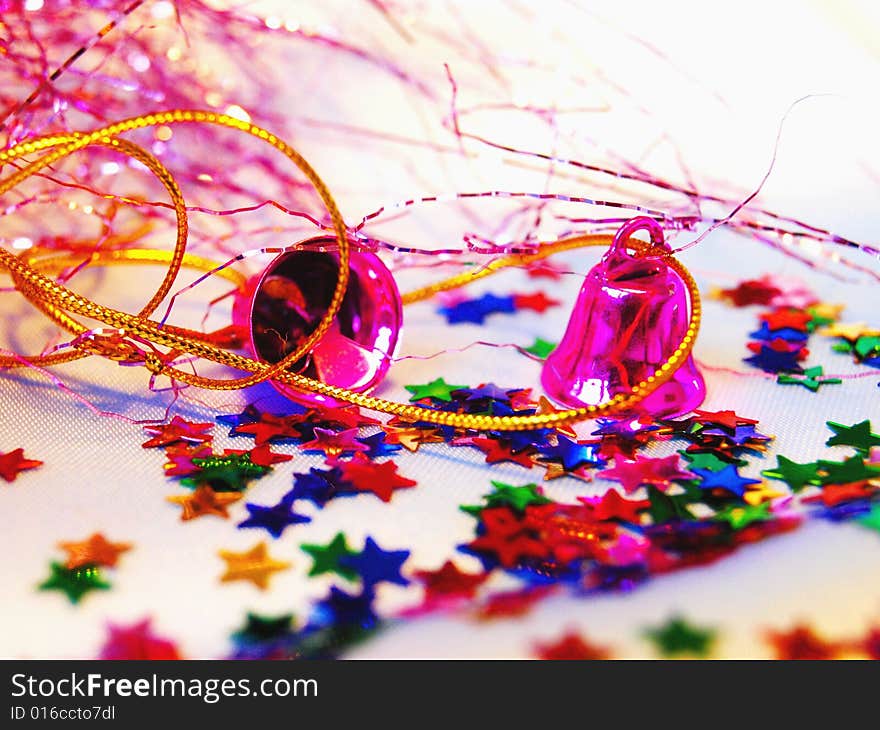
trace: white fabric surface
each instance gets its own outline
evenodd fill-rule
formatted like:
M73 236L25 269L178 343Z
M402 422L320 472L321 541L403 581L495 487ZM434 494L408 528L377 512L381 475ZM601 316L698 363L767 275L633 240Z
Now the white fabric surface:
M246 612L307 614L309 602L324 595L331 580L305 577L310 561L298 545L326 541L341 529L356 547L370 534L386 549L412 549L409 568L433 569L452 556L462 569L475 568L477 561L454 550L473 533L473 519L457 509L489 491L489 478L521 484L541 478L509 464L487 470L478 451L433 445L394 457L402 474L419 482L386 504L369 495L333 501L308 524L290 528L270 545L273 556L294 562L294 570L277 574L265 593L246 583L221 584L218 549L245 550L264 537L262 532L234 528L245 514L243 501L231 507L231 521L206 518L184 523L165 497L182 491L162 474L162 451L142 449L141 427L94 414L37 374L4 375L0 392L0 451L20 447L45 465L0 488L0 656L89 657L103 644L107 623L127 624L152 615L155 631L176 641L186 657L222 657ZM713 17L717 9L656 8L649 4L616 10L612 20L674 56L687 73L656 69L614 51L613 34L563 4L542 12L533 28L520 17L497 21L502 6L482 2L466 10L474 26L493 17L493 48L516 48L534 59L548 54L566 72L573 72L554 38L570 17L584 24L584 35L605 44L593 59L611 76L638 89L705 176L745 191L756 185L767 166L780 115L796 96L812 92L877 92L861 84L876 77L876 46L859 45L850 25L829 23L831 10L823 5L743 6L729 19ZM679 612L695 623L720 628L719 656L768 656L760 631L806 620L832 638L854 636L880 617L880 534L854 526L818 522L747 548L717 564L655 579L630 594L546 600L523 618L477 624L460 616L433 617L392 628L354 651L355 657L527 657L533 643L576 627L620 656L652 656L641 630ZM805 103L791 117L762 203L864 240L878 240L876 182L865 172L880 159L859 112L877 100L838 97ZM340 144L325 132L314 132L303 149L340 197L348 221L417 191L542 189L544 177L499 163L510 157L482 151L478 160L435 167L428 152ZM729 408L760 421L760 431L777 436L766 456L742 471L753 477L779 453L801 461L842 456L842 450L826 448L826 419L848 423L870 418L880 427L877 378L850 380L819 392L707 369L708 410ZM468 293L544 290L566 303L544 314L495 315L484 327L446 325L429 303L407 307L402 355L426 355L481 339L530 345L535 336L558 340L580 283L575 275L558 285L510 271L474 286ZM878 323L876 285L844 283L811 271L755 242L720 230L683 257L703 289L769 273L801 277L826 301L846 303L845 320ZM304 116L353 118L366 127L450 143L433 121L426 123L399 87L351 62L350 73L358 98L321 106L328 89L292 88L290 96ZM477 348L428 360L410 359L397 363L380 394L400 400L409 396L402 386L443 376L450 382L538 387L538 366L508 349ZM55 543L84 538L96 531L135 546L109 575L113 590L95 593L73 608L60 593L35 591L61 553ZM161 417L169 396L146 391L146 372L92 359L58 370L66 383L101 409L137 419ZM735 310L710 300L695 353L700 363L743 370L747 334L757 328L757 308ZM75 280L80 291L133 311L150 293L143 271L84 273ZM4 346L27 352L45 343L47 327L14 293L2 295ZM453 246L470 223L450 204L422 211L413 225L420 245ZM266 407L283 404L266 385L247 394L195 394L209 405L179 404L173 411L192 420L210 420L259 396ZM247 501L269 505L290 488L291 473L321 464L320 457L298 454L248 490ZM632 143L644 129L626 128L626 110L599 118L586 135L610 146L615 122L620 145ZM857 372L847 356L831 353L828 339L812 337L810 362L825 364L827 374ZM727 125L719 108L687 108L688 95L703 84L732 99ZM545 485L548 496L569 501L611 485L558 479ZM196 322L212 290L203 286L174 309L179 322ZM391 612L416 600L408 590L387 585L380 590L380 608ZM597 253L561 255L570 268L585 272ZM215 446L247 448L249 439L230 439L217 427ZM455 25L445 11L429 3L430 20ZM477 210L488 220L497 204L486 200ZM510 136L529 139L530 129L509 127ZM589 195L583 181L560 187ZM546 140L536 133L529 147L543 150ZM455 69L456 57L428 57ZM577 106L582 100L560 91L560 100ZM835 56L834 74L823 70L827 56ZM672 453L667 443L650 455Z

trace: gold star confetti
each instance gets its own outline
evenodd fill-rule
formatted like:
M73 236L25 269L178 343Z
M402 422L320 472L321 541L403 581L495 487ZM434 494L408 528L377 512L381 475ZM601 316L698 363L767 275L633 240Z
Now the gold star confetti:
M843 304L832 304L824 302L820 302L810 306L809 311L817 318L830 320L834 321L838 319L845 307Z
M131 549L132 545L128 543L113 543L106 540L102 534L96 533L86 540L78 542L61 542L58 546L69 554L64 567L70 571L87 565L98 565L112 567L116 565L120 554Z
M423 429L416 427L399 427L386 425L385 430L387 434L387 443L398 443L411 452L417 452L420 446L425 443L435 443L444 442L442 437L435 429Z
M755 488L747 489L743 496L743 500L749 505L756 506L763 503L786 495L786 492L777 490L765 483L757 485L751 485Z
M168 501L182 506L181 520L186 521L212 514L228 520L229 515L227 510L227 506L241 499L242 494L234 492L217 492L209 486L200 486L190 494L167 497Z
M840 337L854 341L863 336L875 336L880 335L880 330L875 330L871 329L864 323L853 323L847 324L839 323L835 323L829 326L821 328L818 332L819 334L831 337Z
M561 410L554 407L552 403L544 396L540 396L536 413L540 415L556 413ZM577 439L577 435L574 430L571 424L564 424L555 426L556 431L571 438Z
M291 563L273 559L268 553L268 549L265 541L259 543L249 550L239 553L225 550L221 550L217 553L227 564L226 572L220 578L220 582L229 582L239 580L249 581L262 590L267 590L269 579L273 573L291 568Z

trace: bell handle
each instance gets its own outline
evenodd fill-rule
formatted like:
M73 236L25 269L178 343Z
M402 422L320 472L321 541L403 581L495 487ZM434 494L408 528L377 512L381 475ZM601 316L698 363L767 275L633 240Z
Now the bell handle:
M610 249L616 254L629 255L627 251L627 243L634 233L640 230L647 230L650 237L651 246L647 251L652 251L656 249L661 249L665 252L669 252L670 248L665 239L663 229L655 219L645 216L637 216L625 222L618 230L614 236ZM646 251L640 251L643 256Z

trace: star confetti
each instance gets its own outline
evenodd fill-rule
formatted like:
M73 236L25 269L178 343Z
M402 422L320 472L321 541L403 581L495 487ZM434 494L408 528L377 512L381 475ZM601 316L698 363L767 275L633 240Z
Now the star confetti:
M751 305L770 305L783 292L769 280L769 276L756 280L748 280L740 282L735 288L719 290L713 293L716 298L727 300L736 307L743 307Z
M313 428L313 440L302 444L301 449L306 452L320 451L324 454L328 463L334 463L340 457L358 452L364 452L368 450L367 446L357 440L358 428L353 428L338 432L322 428Z
M193 464L197 467L197 471L181 479L181 484L188 487L209 486L216 491L240 491L246 488L247 484L252 480L263 476L270 471L270 467L257 465L250 461L249 455L245 453L216 455L204 458L193 458Z
M880 445L880 435L874 434L871 430L871 425L868 419L850 426L833 422L827 422L828 427L836 434L826 441L826 446L842 445L854 447L858 451L867 455L872 447Z
M510 445L495 439L480 437L474 437L470 439L470 443L482 451L485 456L485 462L491 464L505 462L515 463L529 469L534 465L532 458L533 451L531 452L522 451L518 453L513 452Z
M128 626L110 625L107 638L99 654L99 658L103 660L178 660L182 658L174 642L154 634L151 628L151 620L148 618Z
M408 385L404 387L412 394L410 401L417 401L426 398L436 398L442 401L451 401L453 392L467 387L463 385L451 385L446 383L444 379L441 377L422 385Z
M639 513L648 509L650 505L650 500L628 500L623 497L614 489L608 489L602 497L580 498L584 502L592 506L595 518L602 521L613 519L635 524L640 522Z
M262 444L248 451L241 452L234 450L226 450L225 455L232 455L247 454L249 461L253 464L259 467L270 467L277 463L282 463L292 460L292 455L273 452L268 444Z
M181 442L194 443L204 443L210 441L212 437L207 431L213 428L213 423L196 423L187 421L175 415L170 423L143 427L144 431L153 437L142 444L143 448L163 447Z
M409 580L400 574L401 569L411 553L407 550L387 551L382 549L371 537L367 537L363 550L355 555L351 555L340 558L340 564L352 570L361 578L365 590L371 589L379 583L386 582L404 586L409 584Z
M654 644L659 654L664 657L675 657L683 655L690 655L698 657L705 657L710 653L716 638L716 632L712 629L696 627L690 624L681 617L674 617L661 626L649 629L644 632L645 636Z
M337 467L326 470L312 467L308 473L294 474L294 487L285 495L285 499L294 500L302 499L311 501L318 507L323 507L330 501L338 496L343 496L357 493L357 490L343 479L341 469Z
M482 324L487 316L497 313L513 313L516 309L515 296L499 297L488 292L479 298L462 300L448 306L441 307L439 312L445 316L449 324L458 324L463 323Z
M809 485L820 485L822 480L818 474L818 463L814 462L801 464L793 461L784 456L778 455L776 468L762 471L762 476L786 482L793 492L797 492Z
M536 356L541 359L546 359L550 354L557 347L557 343L551 342L538 337L534 341L529 347L522 349L526 352Z
M301 549L312 557L313 563L308 575L313 576L329 573L334 573L349 580L353 580L357 577L357 573L353 568L346 565L344 561L358 553L348 547L344 533L338 532L327 545L311 544L301 544Z
M121 554L133 548L130 543L116 543L108 541L101 533L95 533L85 540L77 542L61 542L58 546L68 554L64 567L70 571L90 565L115 567Z
M652 458L642 457L637 455L634 461L623 461L615 459L614 467L598 472L597 476L619 482L627 493L633 493L639 486L649 484L660 487L668 487L673 481L692 479L696 474L681 469L678 455L674 454L668 457L660 458Z
M784 660L825 660L835 658L841 648L837 645L826 641L820 637L808 625L800 624L787 631L768 631L765 638L772 648L777 659Z
M390 461L381 463L371 462L364 457L340 465L341 477L359 491L370 491L385 502L390 502L394 490L415 487L418 482L404 477L397 473L397 465Z
M170 502L182 506L181 521L187 521L209 515L213 515L225 519L229 517L227 507L242 498L241 493L231 492L218 492L208 486L202 486L196 488L191 494L170 496L165 499Z
M311 522L311 517L294 512L292 500L282 499L278 504L267 506L248 503L245 506L250 516L237 525L239 529L256 528L264 529L276 539L280 537L286 528L293 525Z
M13 482L21 471L33 469L43 465L42 461L25 458L23 448L18 448L6 453L0 453L0 476L7 482Z
M601 466L603 463L597 454L598 448L596 442L585 443L573 440L559 433L556 445L539 448L541 461L553 461L560 462L566 470L574 470L584 465Z
M759 504L743 506L728 505L714 516L714 520L724 521L728 523L730 527L736 530L740 530L754 522L774 519L770 512L770 502L763 502Z
M740 476L736 467L732 464L719 471L705 471L697 469L692 472L700 478L699 487L706 490L722 489L741 497L744 495L746 486L753 484L760 484L760 480L747 478Z
M461 571L451 560L447 560L438 570L432 571L421 570L413 573L415 579L424 586L426 603L453 598L471 598L475 595L477 590L488 578L489 574L485 572L477 573L469 573Z
M221 549L218 554L226 563L226 572L220 577L221 582L228 582L240 580L252 582L257 588L264 590L268 589L269 580L272 574L290 568L290 563L276 560L269 555L267 546L265 542L260 542L249 550L239 553Z
M233 640L237 642L248 643L270 642L291 637L294 614L283 614L278 616L270 617L248 612L245 625L233 634Z
M841 378L823 377L823 366L817 366L811 368L805 369L802 376L798 377L785 374L778 374L777 381L778 384L789 384L800 385L808 389L812 392L817 392L821 386L833 384L842 384Z
M64 593L72 604L76 604L88 593L94 590L107 590L111 585L104 580L99 567L92 565L69 569L62 563L52 562L50 566L51 576L38 586L38 590L56 590Z
M611 658L611 652L607 647L593 644L578 633L570 631L554 641L547 643L539 643L535 645L534 652L536 657L543 660L602 660Z
M549 298L542 292L536 292L531 294L513 294L513 300L514 306L517 310L528 309L542 314L546 309L560 305L560 301Z

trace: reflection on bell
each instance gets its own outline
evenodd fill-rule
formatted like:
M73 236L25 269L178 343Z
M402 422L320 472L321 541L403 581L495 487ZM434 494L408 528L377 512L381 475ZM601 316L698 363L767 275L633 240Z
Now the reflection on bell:
M601 404L620 392L624 393L654 373L678 347L688 328L690 304L686 285L677 272L667 266L662 257L631 254L626 247L626 241L635 230L648 229L654 246L665 246L662 229L652 218L636 217L622 226L605 256L586 276L563 338L544 363L541 382L550 399L570 407ZM638 404L635 411L657 417L675 417L699 407L705 397L705 384L690 354L673 377Z
M342 304L330 329L307 356L303 357L292 369L299 373L326 383L359 392L368 391L381 381L388 369L397 345L402 321L402 307L398 289L391 273L376 254L352 251L350 258L350 278ZM337 244L333 237L322 237L304 241L304 247L329 250L303 250L284 252L273 260L262 274L251 278L233 304L233 322L249 331L251 348L255 357L269 363L277 362L295 349L302 340L314 331L329 306L338 276L338 255L333 250ZM288 398L306 404L335 404L328 396L303 392L281 383L272 383Z

